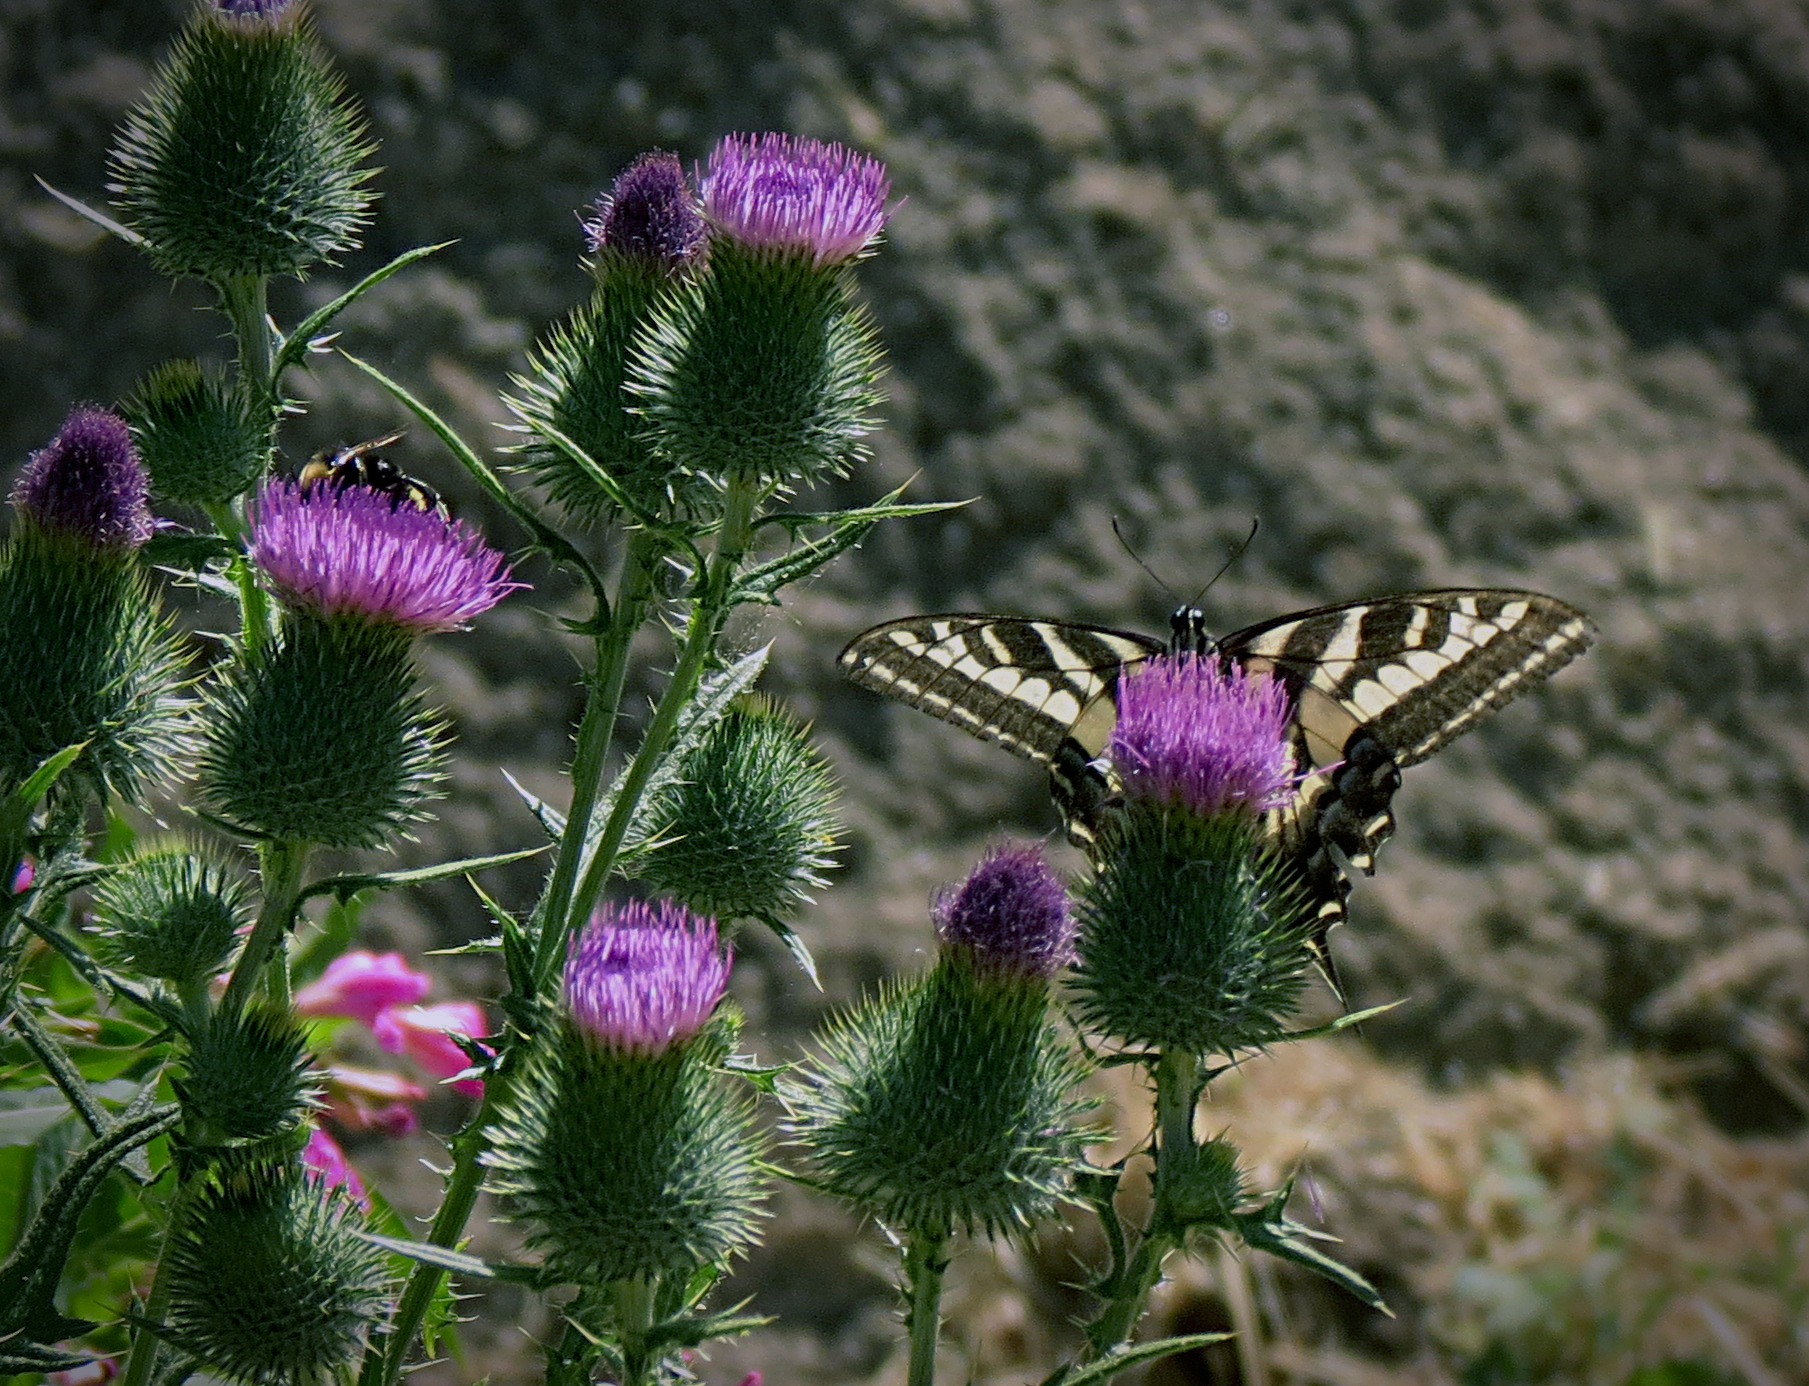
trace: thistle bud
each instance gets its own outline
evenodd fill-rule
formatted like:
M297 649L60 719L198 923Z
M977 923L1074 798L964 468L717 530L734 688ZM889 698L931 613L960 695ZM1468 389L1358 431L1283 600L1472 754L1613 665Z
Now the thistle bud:
M99 409L77 408L51 442L31 457L10 497L19 521L0 553L0 787L19 783L49 757L73 744L88 743L68 783L138 801L147 783L168 771L175 757L187 749L187 702L179 692L186 677L179 648L136 559L151 530L144 472L123 420Z
M159 366L142 379L121 407L150 473L151 485L157 494L177 503L199 505L226 504L251 488L267 472L271 454L271 412L248 406L232 387L191 360L175 360Z
M835 145L780 135L730 136L714 149L700 184L705 217L711 228L708 267L658 304L629 362L627 388L649 426L655 451L684 474L719 484L726 479L790 488L844 472L859 457L877 402L881 355L871 318L855 301L847 267L873 244L886 217L887 179L882 165Z
M249 830L273 838L349 848L380 845L422 815L422 804L439 789L445 733L416 690L411 642L418 634L455 629L514 589L501 557L467 527L361 487L316 487L307 491L276 481L251 506L251 555L289 611L278 636L240 652L211 694L201 761L203 790L225 818Z
M1294 770L1286 691L1271 678L1190 656L1153 660L1121 681L1119 720L1107 752L1123 788L1124 810L1101 837L1096 873L1081 895L1077 1009L1086 1026L1135 1046L1218 1054L1278 1040L1306 982L1310 928L1296 880L1267 843L1261 814L1288 801Z
M635 1277L688 1276L701 1266L721 1263L751 1241L760 1193L751 1105L718 1071L737 1030L732 1017L718 1013L729 969L712 923L674 905L631 904L602 912L572 941L565 973L563 1013L532 1054L488 1157L497 1189L512 1198L530 1222L529 1240L563 1279L586 1285Z
M132 974L165 980L184 993L194 993L224 969L240 931L252 922L252 900L248 883L236 869L194 848L167 846L146 850L104 878L94 889L92 919L102 932L100 952L109 963Z
M1050 1020L1049 974L1067 949L1069 929L1061 885L1030 848L997 850L936 906L945 947L933 972L915 983L894 987L840 1019L819 1041L821 1057L783 1090L796 1136L806 1145L823 1186L894 1227L935 1238L957 1230L992 1233L1019 1230L1050 1213L1091 1135L1079 1126L1089 1104L1072 1094L1086 1069Z
M675 156L655 151L642 156L620 175L585 228L597 286L590 301L536 346L529 376L514 378L522 395L510 405L526 425L531 439L519 449L523 471L548 490L554 502L580 523L611 522L619 518L617 502L548 435L557 434L573 441L609 476L635 511L647 516L688 512L703 500L696 487L651 448L645 421L632 411L634 400L623 391L629 347L658 300L670 294L698 258L705 230L695 197Z
M171 1239L160 1272L160 1290L168 1289L167 1336L174 1346L214 1374L241 1382L322 1385L345 1378L374 1329L386 1321L392 1288L388 1253L358 1236L366 1222L349 1195L332 1190L296 1162L213 1179L197 1195Z
M193 1143L208 1146L258 1141L297 1129L315 1105L321 1087L298 1022L287 1012L255 1007L247 1010L219 1009L190 1029L184 1073L171 1082L184 1108L187 1134Z
M220 284L244 276L296 275L357 245L373 196L364 186L374 171L364 164L376 148L300 12L265 0L198 7L140 105L128 116L111 154L110 171L123 221L140 235L159 270L172 277L195 276Z
M722 718L684 762L677 779L650 808L653 838L659 842L637 869L651 886L721 920L782 921L810 899L810 891L822 887L839 828L832 773L810 744L803 729L769 700L747 699Z

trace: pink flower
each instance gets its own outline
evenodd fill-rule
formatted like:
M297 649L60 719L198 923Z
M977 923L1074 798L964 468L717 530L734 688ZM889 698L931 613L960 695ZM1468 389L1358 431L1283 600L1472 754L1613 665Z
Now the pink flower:
M350 1196L368 1208L368 1200L362 1180L348 1162L342 1149L334 1139L316 1125L311 1131L301 1156L304 1167L320 1177L327 1188L344 1187Z
M888 216L884 203L891 187L883 164L840 145L778 133L726 136L713 148L699 184L706 215L722 233L751 246L803 253L819 268L854 259L876 240Z
M504 557L468 525L413 506L396 504L391 497L365 486L315 486L305 491L290 481L272 481L251 505L251 555L286 604L326 616L355 615L373 622L390 622L419 634L455 630L524 584L512 581Z
M1253 674L1215 658L1186 655L1152 658L1120 680L1117 721L1106 751L1121 776L1125 798L1179 806L1205 817L1230 812L1259 815L1287 802L1294 780L1293 749L1287 733L1290 701L1286 687L1264 671Z
M375 1131L391 1139L411 1134L420 1125L414 1107L428 1095L426 1089L399 1073L333 1064L327 1070L324 1118L342 1129L353 1131Z
M360 950L347 953L334 960L317 980L299 989L294 1000L297 1012L303 1015L352 1017L373 1028L378 1015L387 1008L419 1001L429 989L430 977L411 968L400 953L375 954Z
M706 1024L724 994L731 962L718 947L717 923L668 900L653 904L638 901L602 907L570 944L564 978L565 1001L578 1028L613 1049L657 1054L692 1037Z
M451 1035L473 1037L486 1033L489 1027L482 1008L471 1001L453 1001L432 1005L396 1006L379 1013L371 1027L379 1044L390 1053L404 1053L437 1077L450 1078L472 1067L472 1061ZM453 1089L470 1096L482 1096L482 1080L468 1078L452 1083Z
M45 1379L48 1386L98 1386L113 1379L120 1372L117 1360L110 1358L99 1358L74 1368L49 1374ZM84 1350L76 1347L75 1351Z
M20 894L30 889L35 879L35 866L32 860L28 858L21 861L14 875L11 885L11 893Z
M141 547L151 536L153 524L148 502L148 478L126 422L115 414L90 406L79 406L70 412L56 436L43 448L33 453L17 480L11 495L12 505L43 527L77 536L94 547L124 550Z

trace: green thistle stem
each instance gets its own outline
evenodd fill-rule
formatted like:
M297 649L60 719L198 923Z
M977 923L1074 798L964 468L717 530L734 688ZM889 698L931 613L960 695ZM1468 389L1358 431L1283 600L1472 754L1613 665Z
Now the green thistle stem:
M641 747L627 771L595 851L575 895L566 929L587 919L606 882L643 791L674 730L682 710L694 694L727 613L734 575L752 545L754 512L766 489L753 482L730 482L721 523L701 592L692 608L685 642L673 675L648 728ZM562 955L567 930L548 928L541 931L535 976L544 984Z
M654 1323L655 1287L652 1281L639 1277L615 1282L611 1289L616 1311L616 1323L623 1360L623 1375L621 1386L654 1386L657 1377L658 1353L649 1353L647 1341Z
M260 880L264 903L230 979L222 1004L229 1011L241 1010L287 934L297 907L309 844L290 840L264 843L260 850ZM269 969L267 982L274 1000L285 1006L289 999L289 980L286 966Z
M270 622L268 596L256 581L252 564L240 553L231 562L232 571L239 590L242 638L248 654L256 654L268 636ZM218 532L237 547L242 541L246 529L232 507L224 504L210 503L204 507Z
M640 530L629 541L616 603L606 633L597 640L595 669L577 738L572 770L573 794L557 861L540 914L547 929L557 935L577 925L565 921L601 786L605 760L617 721L632 639L644 620L653 592L655 571L665 551L663 544Z
M1171 1182L1160 1178L1165 1156L1179 1163L1191 1154L1194 1144L1193 1121L1198 1092L1198 1057L1190 1052L1165 1049L1156 1065L1156 1172L1154 1204L1149 1221L1134 1256L1117 1282L1103 1312L1087 1330L1091 1360L1098 1360L1128 1342L1144 1312L1149 1295L1160 1279L1163 1262L1179 1244L1179 1221L1170 1210Z
M477 1113L453 1142L454 1165L426 1239L430 1245L449 1247L456 1246L474 1209L481 1188L483 1169L480 1161L487 1148L486 1128L493 1116L507 1101L513 1069L494 1071L484 1082L484 1095ZM391 1386L399 1379L415 1334L419 1331L445 1272L441 1268L417 1262L410 1272L387 1332L374 1335L366 1352L359 1378L359 1386Z
M241 383L248 399L274 402L276 382L273 377L275 345L268 313L268 276L249 274L233 276L218 285L224 310L229 318L237 348Z
M132 1344L120 1386L149 1386L156 1363L160 1339L145 1324L161 1326L169 1308L170 1290L163 1268L167 1253L186 1220L191 1202L205 1187L205 1181L198 1179L178 1179L151 1286L144 1308L145 1323L134 1328Z
M946 1235L916 1232L909 1235L904 1265L907 1294L907 1324L910 1346L907 1386L933 1386L940 1327L940 1301L948 1260Z

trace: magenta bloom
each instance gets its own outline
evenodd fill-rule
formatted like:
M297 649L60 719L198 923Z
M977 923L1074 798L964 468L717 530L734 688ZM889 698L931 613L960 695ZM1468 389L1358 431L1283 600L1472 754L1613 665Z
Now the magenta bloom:
M472 1067L472 1060L451 1036L475 1037L488 1031L488 1023L481 1006L465 1000L433 1004L391 1007L378 1015L371 1028L379 1045L390 1053L404 1053L436 1077L450 1078ZM451 1084L455 1091L474 1097L483 1094L482 1080L467 1077Z
M474 529L428 510L396 504L391 497L362 486L316 486L304 491L291 481L271 481L251 506L251 555L286 603L325 615L358 615L374 622L391 622L419 633L453 630L494 605L508 592L525 585L511 580L502 554L488 547Z
M297 1012L307 1016L348 1016L372 1027L378 1014L386 1008L418 1002L429 989L430 979L426 973L413 970L399 952L376 954L357 949L333 960L319 978L298 990L294 999Z
M1249 674L1237 666L1188 654L1178 658L1154 657L1124 677L1119 684L1118 719L1106 751L1120 776L1126 799L1177 805L1206 816L1231 810L1259 814L1286 802L1295 778L1294 755L1286 732L1290 708L1287 689L1264 672Z
M70 412L60 430L45 447L33 453L15 483L10 503L43 528L75 535L97 548L123 550L141 547L152 533L147 474L124 421L115 414L95 407L78 407Z
M931 907L937 933L943 944L963 948L987 970L1048 978L1071 959L1074 927L1066 891L1036 845L1003 843L993 846L964 882L940 892Z
M27 858L20 862L12 880L10 889L12 894L21 894L30 889L35 879L35 864L31 859Z
M564 977L565 1000L577 1027L610 1048L656 1054L694 1036L705 1024L725 993L731 957L719 949L716 922L666 900L655 905L637 902L602 908L571 942Z
M584 223L588 246L592 253L608 249L671 273L693 260L704 243L705 226L695 195L688 185L678 157L663 150L643 154L618 176L609 193L598 201L596 218Z
M282 15L290 6L293 0L213 0L214 9L222 14L237 18L273 20Z
M310 1132L308 1140L301 1153L303 1165L318 1177L327 1188L343 1187L352 1198L368 1208L368 1200L362 1180L346 1159L343 1150L331 1136L316 1125Z
M850 260L872 245L888 217L885 201L891 187L883 164L839 145L777 133L727 136L716 144L700 182L705 215L722 234L750 246L805 252L819 268Z
M392 1139L411 1134L420 1125L414 1107L428 1096L425 1088L398 1073L334 1064L327 1068L327 1082L322 1115L342 1130L376 1132Z

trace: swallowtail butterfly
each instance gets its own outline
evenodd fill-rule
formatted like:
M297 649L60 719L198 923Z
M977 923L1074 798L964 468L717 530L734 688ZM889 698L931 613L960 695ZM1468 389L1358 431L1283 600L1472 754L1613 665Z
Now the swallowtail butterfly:
M1317 939L1343 919L1353 871L1373 875L1375 854L1396 826L1391 804L1402 769L1423 760L1589 647L1595 628L1581 612L1550 596L1509 589L1441 589L1325 606L1258 623L1214 641L1193 606L1175 611L1169 642L1094 625L983 614L933 614L882 623L853 638L838 658L848 678L1049 767L1053 794L1072 841L1089 846L1114 792L1102 754L1114 724L1117 679L1126 668L1157 654L1192 652L1271 672L1290 693L1297 785L1291 802L1268 815L1267 831L1296 864L1317 913Z

